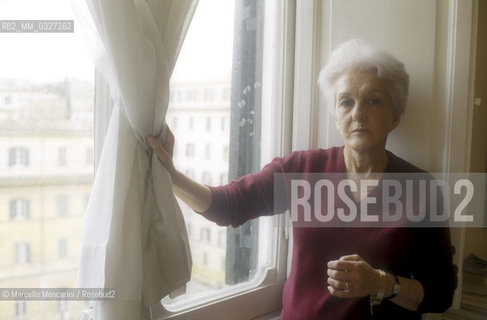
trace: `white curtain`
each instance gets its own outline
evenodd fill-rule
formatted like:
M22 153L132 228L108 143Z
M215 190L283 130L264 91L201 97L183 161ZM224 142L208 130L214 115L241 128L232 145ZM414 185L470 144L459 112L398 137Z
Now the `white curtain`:
M192 265L188 239L182 215L172 192L170 177L145 143L147 135L155 135L164 140L164 122L169 96L169 80L188 26L197 4L194 0L71 0L77 19L82 25L97 68L108 85L113 105L111 116L84 221L79 266L79 286L86 288L115 288L117 299L112 301L97 301L92 311L94 319L138 319L147 315L147 307L158 303L162 297L184 286L189 279Z

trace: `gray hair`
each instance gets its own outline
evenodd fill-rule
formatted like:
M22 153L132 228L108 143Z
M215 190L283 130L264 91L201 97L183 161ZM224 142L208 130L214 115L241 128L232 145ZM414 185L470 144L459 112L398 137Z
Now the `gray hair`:
M404 114L408 96L409 75L406 71L403 63L387 52L376 48L362 40L358 39L354 39L343 43L334 50L326 66L321 70L318 81L319 87L326 100L328 106L331 113L334 114L335 106L335 83L340 76L348 71L355 70L372 71L376 72L377 77L383 81L389 92L391 99L393 112L398 115Z

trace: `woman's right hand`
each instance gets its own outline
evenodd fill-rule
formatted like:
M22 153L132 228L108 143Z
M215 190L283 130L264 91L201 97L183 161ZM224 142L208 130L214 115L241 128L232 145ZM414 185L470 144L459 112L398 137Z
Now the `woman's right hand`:
M159 160L167 170L171 177L175 194L190 207L197 212L203 212L207 210L211 203L212 195L211 191L208 186L200 184L181 173L174 167L173 160L173 154L175 139L173 134L167 126L166 140L163 145L153 137L149 136L147 139L148 144L154 151L156 153Z
M175 168L173 161L173 152L174 148L175 140L174 136L171 130L167 127L165 143L163 145L156 139L152 136L148 136L147 141L149 145L157 155L159 160L167 170L173 180L177 177L177 171Z

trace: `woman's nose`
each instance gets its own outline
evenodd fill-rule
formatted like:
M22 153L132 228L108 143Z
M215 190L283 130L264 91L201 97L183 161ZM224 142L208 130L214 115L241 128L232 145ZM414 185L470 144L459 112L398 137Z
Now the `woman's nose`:
M353 108L352 112L352 116L353 120L358 121L362 121L366 120L366 107L364 103L360 101L358 102L356 102Z

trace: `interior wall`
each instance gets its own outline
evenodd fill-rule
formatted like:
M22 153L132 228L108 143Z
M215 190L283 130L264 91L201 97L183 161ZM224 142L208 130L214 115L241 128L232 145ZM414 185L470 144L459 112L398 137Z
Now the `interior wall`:
M487 1L479 1L478 6L478 16L476 62L475 75L474 97L477 101L473 109L472 132L472 143L470 167L470 172L487 172L487 75L487 45ZM464 258L470 254L474 253L487 260L487 229L467 229L465 235L465 241Z
M388 51L400 59L405 65L410 75L410 89L409 102L405 113L398 128L391 133L389 137L387 148L399 156L404 158L419 166L427 169L431 169L431 146L435 143L436 129L434 106L435 57L437 4L435 0L375 0L371 1L353 0L344 1L336 0L326 0L323 10L322 33L324 43L321 58L323 67L332 51L339 44L349 39L360 38L372 43ZM334 120L326 114L326 108L320 108L320 123L328 123L317 127L324 132L318 132L318 146L327 147L334 145L342 145L343 141L339 133L335 128Z

